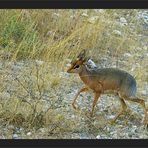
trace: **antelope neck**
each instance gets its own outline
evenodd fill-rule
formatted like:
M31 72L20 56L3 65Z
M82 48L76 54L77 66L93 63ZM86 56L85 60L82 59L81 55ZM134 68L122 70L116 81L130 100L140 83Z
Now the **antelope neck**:
M80 77L83 82L87 82L87 81L89 78L89 72L88 68L84 65L82 65L82 69L80 73L79 74Z

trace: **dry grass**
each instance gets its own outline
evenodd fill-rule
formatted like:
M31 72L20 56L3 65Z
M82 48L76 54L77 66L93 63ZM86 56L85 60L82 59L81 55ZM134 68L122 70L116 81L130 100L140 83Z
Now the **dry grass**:
M0 108L0 121L4 127L8 127L13 124L16 127L23 127L25 132L30 131L34 134L33 138L53 138L67 138L65 137L73 138L71 135L65 136L69 133L83 132L92 134L92 138L96 137L97 133L102 132L104 127L107 123L103 118L96 123L96 121L88 118L82 109L80 112L74 112L69 105L71 100L65 103L69 93L79 88L82 84L76 75L67 76L63 76L61 72L65 74L66 66L70 59L73 59L83 49L87 49L88 54L100 67L107 66L115 66L130 72L136 77L140 90L145 89L144 82L147 82L148 75L147 66L148 61L147 58L143 58L147 52L147 40L142 29L142 20L137 21L137 16L140 10L51 10L0 10L0 23L0 58L2 64L23 60L28 60L28 62L17 68L16 71L12 67L16 65L6 64L6 67L0 71L3 74L0 76L1 82L0 91L1 95ZM43 135L36 136L37 130L42 128L46 128ZM127 21L127 24L119 19L124 17ZM123 57L127 53L131 53L129 57ZM12 131L6 136L11 138ZM103 58L108 64L102 63ZM34 62L34 60L43 60L41 61ZM6 92L8 92L8 96L6 98ZM106 113L101 113L102 117ZM105 135L110 135L106 131ZM90 108L89 104L86 108ZM69 99L72 99L72 94ZM74 114L73 118L70 117ZM5 94L3 98L3 93Z

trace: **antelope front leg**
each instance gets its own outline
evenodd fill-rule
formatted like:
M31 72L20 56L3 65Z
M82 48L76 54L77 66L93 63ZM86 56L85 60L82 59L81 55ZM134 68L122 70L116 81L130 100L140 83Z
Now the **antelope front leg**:
M76 108L75 104L76 100L82 91L83 92L90 90L87 88L89 87L84 87L80 89L77 93L72 103L73 108L76 109Z
M100 91L99 93L95 93L95 94L92 106L91 116L93 116L94 109L98 100L100 96Z

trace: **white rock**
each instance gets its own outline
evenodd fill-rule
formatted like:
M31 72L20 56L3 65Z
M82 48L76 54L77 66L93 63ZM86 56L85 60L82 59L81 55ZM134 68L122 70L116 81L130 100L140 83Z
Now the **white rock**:
M81 16L88 17L88 14L86 13L82 13Z
M88 22L93 24L98 20L98 16L92 16L94 17L90 17L88 20Z
M75 115L71 115L71 118L75 118Z
M127 20L123 17L121 17L120 20L121 23L127 23Z
M133 56L129 53L124 53L124 57L130 57Z
M106 118L111 119L112 119L116 116L113 115L111 115Z
M27 136L29 136L33 133L29 132L28 131Z
M44 62L40 60L35 60L36 64L39 66L43 64Z
M143 48L144 50L148 50L148 46L144 46ZM147 54L148 54L148 53L147 52Z
M99 135L95 138L98 139L111 139L107 137L107 135Z
M141 93L143 95L147 95L147 91L146 90L142 90Z
M75 15L71 15L70 18L72 18L72 19L76 17Z
M143 139L144 135L140 135L139 138Z
M21 128L18 130L22 131L25 129Z
M54 16L59 17L61 15L58 13L53 13Z
M94 62L94 60L93 62L90 58L87 63L93 68L97 68L96 64Z
M14 129L14 126L13 125L9 125L8 128L9 129Z
M13 138L15 139L19 137L18 136L17 134L13 134Z
M117 30L113 30L113 34L118 36L122 36L122 35L121 31Z
M40 130L42 133L45 132L45 128L40 128Z
M96 139L101 139L101 136L99 135L97 135Z
M131 71L133 71L137 68L141 66L140 65L139 63L134 63L136 64L132 65L132 67Z
M106 11L103 9L99 9L98 12L100 13L104 13Z

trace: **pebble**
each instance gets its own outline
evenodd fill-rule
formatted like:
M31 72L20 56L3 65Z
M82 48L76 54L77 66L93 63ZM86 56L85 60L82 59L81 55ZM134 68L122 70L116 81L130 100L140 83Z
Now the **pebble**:
M39 130L43 133L44 131L45 133L45 128L40 128Z
M148 46L144 46L143 48L144 50L148 50ZM148 53L147 54L148 56Z
M107 135L98 135L97 134L96 139L111 139L107 137Z
M81 16L88 17L88 14L86 13L82 13Z
M146 96L148 93L146 90L142 90L141 93L141 94Z
M110 119L113 119L115 116L116 115L111 115L106 118Z
M30 132L28 132L27 135L28 136L32 135L32 133Z
M59 17L61 15L58 13L53 13L54 16Z
M124 53L124 57L130 57L133 56L129 53Z
M39 66L43 65L44 61L39 60L35 60L36 64Z
M98 21L98 16L92 16L94 17L90 17L88 20L88 22L93 24L96 23L97 19Z
M8 128L8 129L13 130L14 130L15 127L13 125L9 125Z
M113 34L118 36L122 36L122 35L121 31L117 30L115 30L114 29Z
M18 137L18 135L17 134L13 134L12 138L13 136L13 139L17 139Z
M93 60L89 59L87 63L92 67L90 68L97 68L97 66L94 62Z
M121 17L120 20L121 23L127 23L127 20L123 17Z

